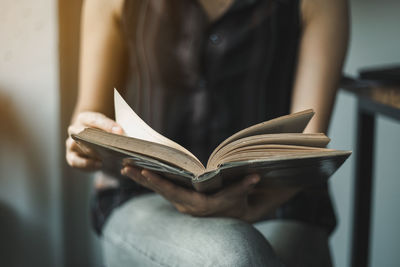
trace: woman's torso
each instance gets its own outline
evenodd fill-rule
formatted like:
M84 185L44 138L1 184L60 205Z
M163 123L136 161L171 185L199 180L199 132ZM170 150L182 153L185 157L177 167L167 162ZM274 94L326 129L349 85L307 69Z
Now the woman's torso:
M149 0L126 0L123 15L123 26L127 37L130 60L129 78L127 88L132 107L155 129L189 149L204 162L216 146L231 134L255 123L289 113L290 97L293 80L300 31L297 1L290 1L278 3L274 1L237 1L218 19L210 24L202 6L195 0L188 1L174 0L165 1Z
M206 13L200 4L194 0L125 0L122 16L122 25L129 52L129 73L126 85L126 97L135 111L152 127L167 137L176 141L191 151L204 163L214 148L228 136L250 125L289 113L291 96L301 32L299 0L235 0L228 10L214 22L209 22ZM326 184L305 190L275 212L274 217L300 220L320 225L330 231L335 227L335 219Z

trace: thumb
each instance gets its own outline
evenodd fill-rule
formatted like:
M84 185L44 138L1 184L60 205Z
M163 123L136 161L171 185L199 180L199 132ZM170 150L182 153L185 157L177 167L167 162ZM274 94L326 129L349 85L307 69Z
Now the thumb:
M248 189L247 191L248 191L252 190L257 183L259 183L260 179L260 175L258 174L252 174L248 175L244 178L243 183L244 187Z

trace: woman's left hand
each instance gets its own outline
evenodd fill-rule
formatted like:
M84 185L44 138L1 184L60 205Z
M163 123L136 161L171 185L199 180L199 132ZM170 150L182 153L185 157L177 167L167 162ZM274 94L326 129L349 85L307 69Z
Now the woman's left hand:
M250 196L254 191L255 185L261 180L258 174L249 175L240 181L229 186L214 194L208 195L178 186L156 174L147 170L140 170L131 166L125 166L121 171L122 174L127 176L136 182L147 188L159 194L172 203L179 212L196 216L207 216L230 217L241 219L250 222L255 222L264 216L270 211L275 208L298 192L298 189L286 190L273 190L265 191L260 194L254 194L257 200L252 202Z

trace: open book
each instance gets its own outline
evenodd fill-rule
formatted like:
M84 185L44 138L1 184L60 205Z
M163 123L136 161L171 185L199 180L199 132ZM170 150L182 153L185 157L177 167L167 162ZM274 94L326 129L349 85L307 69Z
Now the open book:
M123 164L128 164L153 171L183 186L191 187L200 192L210 192L243 177L247 174L256 173L261 175L260 185L282 185L287 186L310 185L324 181L332 175L350 155L351 151L342 151L324 148L331 140L322 133L308 134L302 133L314 114L313 110L308 110L284 116L254 125L238 132L226 139L213 151L208 160L207 167L203 165L190 151L173 141L156 132L138 116L115 90L114 99L116 120L122 127L127 135L119 135L92 128L87 128L78 134L71 136L77 142L93 149L103 161L105 171L119 173Z

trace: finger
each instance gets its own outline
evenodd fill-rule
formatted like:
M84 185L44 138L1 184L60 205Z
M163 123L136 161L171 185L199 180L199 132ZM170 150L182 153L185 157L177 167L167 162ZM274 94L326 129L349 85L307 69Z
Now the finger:
M196 216L206 216L212 214L220 208L217 206L212 206L209 197L201 193L188 189L176 185L170 182L156 174L147 170L142 170L142 174L147 177L148 180L152 182L156 189L156 191L176 206L179 205L178 211Z
M151 187L152 186L148 184L146 178L142 175L141 174L141 170L138 168L130 166L126 166L121 169L121 174L126 176L130 178L139 184L145 187L154 191Z
M143 186L151 190L160 194L163 193L151 182L150 182L148 178L142 175L142 170L138 168L130 166L125 166L125 167L121 169L121 174L124 175L128 176L130 178L134 181Z
M193 204L197 197L198 193L176 185L171 182L152 172L147 170L142 170L141 173L156 192L163 196L167 199L178 203Z
M247 176L240 181L231 185L225 189L217 193L210 198L211 205L217 207L214 213L223 216L241 218L244 214L247 208L248 204L248 196L253 190L255 186L260 180L260 176L257 174L252 174Z
M260 176L256 174L252 175L249 175L237 182L209 197L210 206L214 207L214 213L222 216L235 217L241 216L243 212L243 207L247 206L247 202L248 196L252 191L254 187L260 180Z
M181 203L173 202L171 202L176 209L181 213L186 214L188 214L193 215L190 212L190 211L187 206Z
M100 113L96 112L83 112L78 115L77 120L82 124L86 126L97 128L98 128L105 131L114 133L119 134L123 134L124 132L121 126L118 124L113 120Z
M252 191L254 187L260 180L260 176L257 174L252 174L245 177L245 178L238 182L231 185L219 192L214 195L216 197L221 197L225 198L229 196L234 196L245 195Z
M88 158L92 158L95 160L99 160L98 156L97 155L93 150L82 144L78 143L70 137L66 140L66 148L67 152L69 151L78 153L81 157Z
M261 178L262 177L258 174L252 174L245 176L244 180L246 181L243 183L247 184L247 194L252 193L254 191L254 187L260 182ZM244 186L246 186L245 184Z
M139 171L138 169L126 166L122 171L123 174L127 175L140 184L154 191L162 196L169 201L175 206L177 207L178 211L196 216L204 216L210 214L214 212L214 210L210 210L210 206L209 204L208 197L202 194L176 185L172 183L158 175L150 171L146 170Z
M194 208L193 206L182 203L175 202L171 201L172 205L181 213L190 215L195 216L202 217L206 217L214 214L215 212L208 209L199 209L198 207Z
M92 170L96 170L102 167L102 162L94 159L81 157L77 152L72 151L68 151L66 155L66 158L68 163L71 167L89 171Z
M68 131L68 135L71 136L73 134L77 134L82 131L83 131L85 127L82 125L70 125L67 130Z
M67 137L66 143L66 147L67 151L72 151L76 152L80 154L84 154L84 153L81 148L77 143L77 142L70 137L68 139Z

